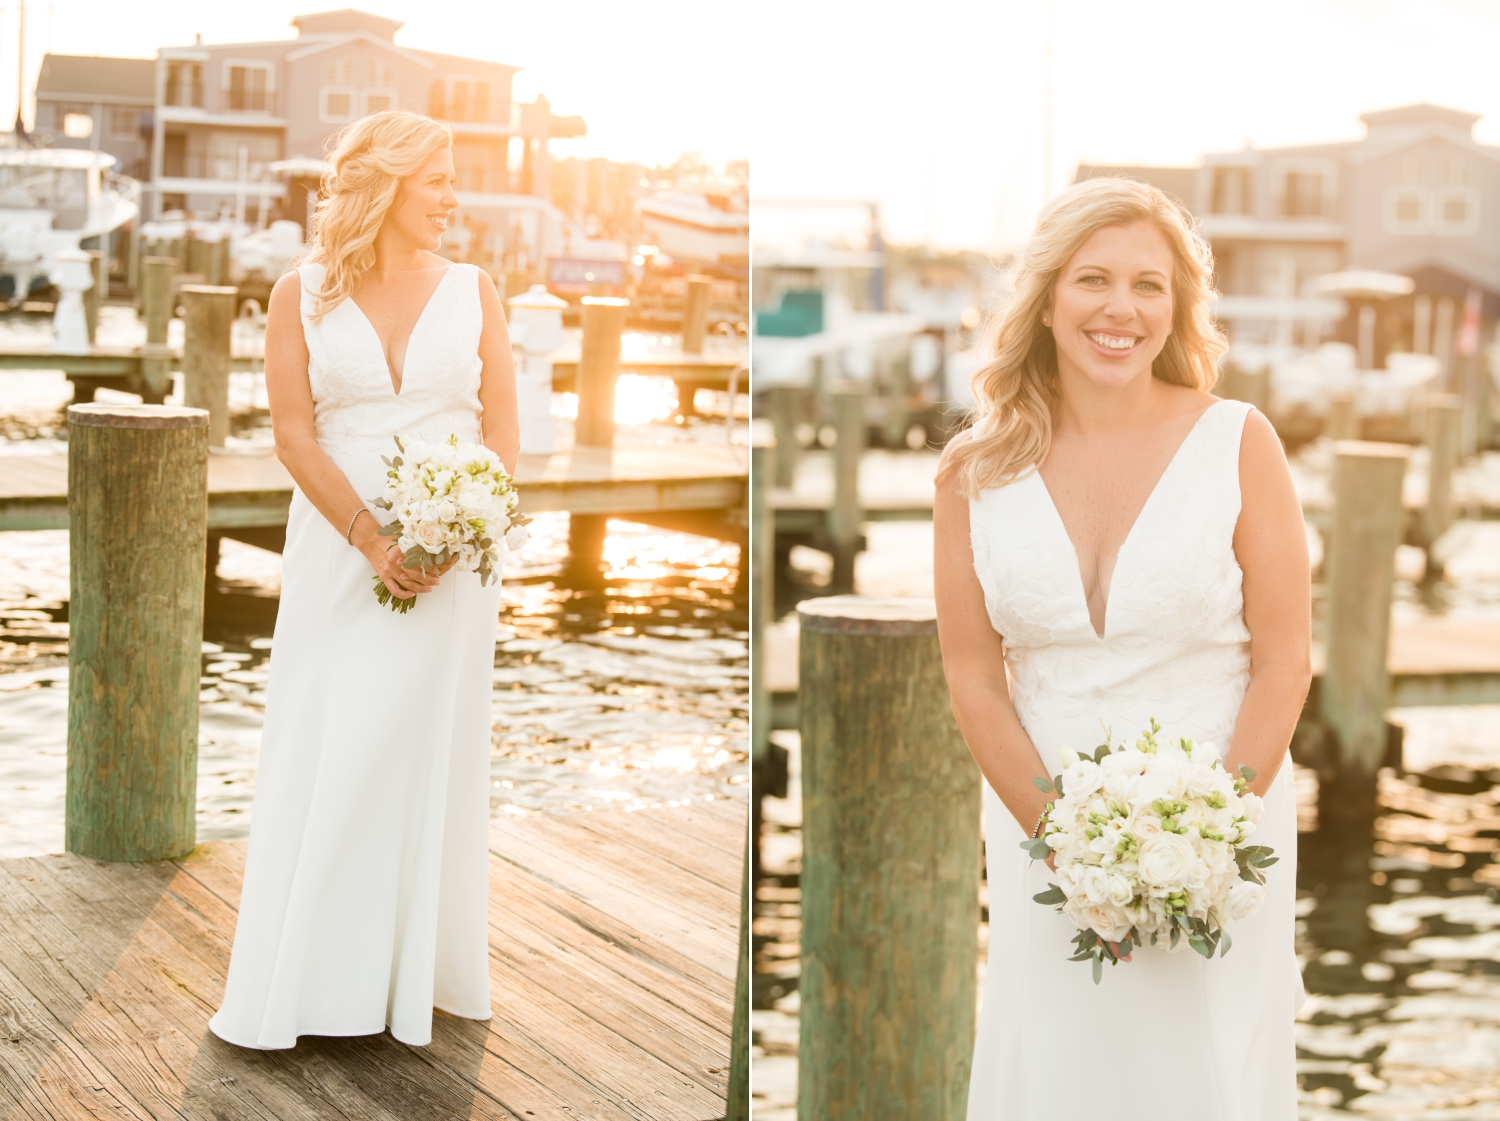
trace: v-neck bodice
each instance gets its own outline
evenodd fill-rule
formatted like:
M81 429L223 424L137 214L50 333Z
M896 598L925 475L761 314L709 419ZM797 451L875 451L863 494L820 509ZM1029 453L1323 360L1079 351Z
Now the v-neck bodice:
M1093 628L1074 546L1041 477L1036 471L975 497L970 506L973 558L992 624L1004 638L1016 709L1051 767L1057 746L1031 727L1082 720L1097 733L1100 719L1120 733L1143 726L1150 717L1227 748L1248 677L1248 631L1243 618L1242 574L1232 548L1240 506L1239 443L1248 404L1222 400L1202 413L1166 468L1119 549L1111 578L1102 637ZM1096 738L1068 745L1080 749L1094 746Z
M482 365L478 350L483 324L476 265L451 265L429 297L409 337L403 363L401 391L396 393L384 349L376 330L352 299L345 299L315 323L312 318L314 299L325 274L322 265L310 264L298 268L302 291L301 317L309 355L308 376L314 402L316 431L320 446L332 456L358 449L362 454L378 445L383 453L395 434L418 434L438 440L454 432L466 441L479 439L481 408L478 395Z

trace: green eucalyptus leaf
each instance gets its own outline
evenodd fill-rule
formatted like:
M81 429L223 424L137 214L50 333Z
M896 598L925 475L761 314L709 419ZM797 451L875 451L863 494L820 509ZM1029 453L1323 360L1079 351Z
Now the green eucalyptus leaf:
M1096 985L1100 984L1102 977L1102 956L1095 955L1093 961L1092 970L1093 980Z
M1032 779L1033 784L1042 792L1056 793L1058 792L1052 783L1045 778L1040 776L1034 776Z
M1048 890L1032 896L1035 902L1045 905L1059 905L1067 902L1067 896L1057 884L1050 884Z
M1257 775L1256 771L1247 765L1242 764L1239 768L1239 772L1246 782L1253 782Z

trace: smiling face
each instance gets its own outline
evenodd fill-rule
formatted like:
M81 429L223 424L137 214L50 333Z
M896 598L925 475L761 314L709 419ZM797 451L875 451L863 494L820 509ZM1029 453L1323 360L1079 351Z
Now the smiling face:
M402 180L401 184L384 220L385 229L414 248L436 250L439 246L451 212L459 205L454 193L455 174L451 148L444 146L433 152L418 171Z
M1152 222L1140 221L1125 225L1105 226L1093 232L1060 270L1052 293L1052 305L1042 316L1056 340L1060 376L1064 387L1082 377L1100 388L1117 388L1149 373L1171 332L1173 319L1172 279L1174 255L1165 235Z

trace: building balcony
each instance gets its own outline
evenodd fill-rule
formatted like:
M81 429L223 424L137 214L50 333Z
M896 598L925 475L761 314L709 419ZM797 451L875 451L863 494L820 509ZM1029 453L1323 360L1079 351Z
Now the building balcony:
M234 89L222 91L220 101L220 110L230 112L258 113L271 116L276 115L277 97L275 91Z
M169 155L164 161L163 177L203 180L227 183L232 187L240 179L240 168L238 155L225 156L191 153L173 158ZM250 183L275 183L281 180L269 169L268 162L251 158L245 165L245 182Z

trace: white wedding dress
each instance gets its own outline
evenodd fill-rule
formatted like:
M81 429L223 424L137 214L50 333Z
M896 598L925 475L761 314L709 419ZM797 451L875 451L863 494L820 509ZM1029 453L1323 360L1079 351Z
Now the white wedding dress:
M230 1043L253 1048L289 1048L304 1034L343 1036L390 1032L408 1045L429 1043L433 1006L473 1020L489 1018L487 842L492 675L499 602L498 581L484 588L475 574L453 570L405 616L377 604L369 561L296 490L291 505L246 868L224 1001L209 1027ZM400 394L395 394L379 338L356 304L347 299L315 324L310 314L323 267L305 264L298 270L318 442L366 501L379 495L396 433L479 441L482 310L475 267L454 264L442 277L410 336Z
M1227 957L1206 960L1191 950L1135 949L1132 962L1106 968L1096 987L1088 962L1068 962L1074 926L1066 917L1032 900L1056 877L1019 847L1035 823L1018 824L988 785L984 791L990 930L987 968L968 1099L968 1121L1158 1121L1167 1115L1201 1121L1296 1121L1293 1021L1303 992L1293 946L1296 854L1295 800L1290 761L1285 761L1270 790L1255 842L1273 846L1281 861L1268 870L1269 900L1256 915L1230 926L1234 946ZM1162 476L1119 551L1107 600L1104 638L1093 630L1072 542L1038 472L982 493L970 506L974 561L993 626L1003 635L1015 709L1051 775L1059 773L1058 747L1093 751L1107 726L1115 741L1131 741L1153 716L1169 732L1228 749L1249 678L1249 633L1243 616L1242 575L1231 544L1240 509L1239 442L1249 405L1221 400L1203 412Z

